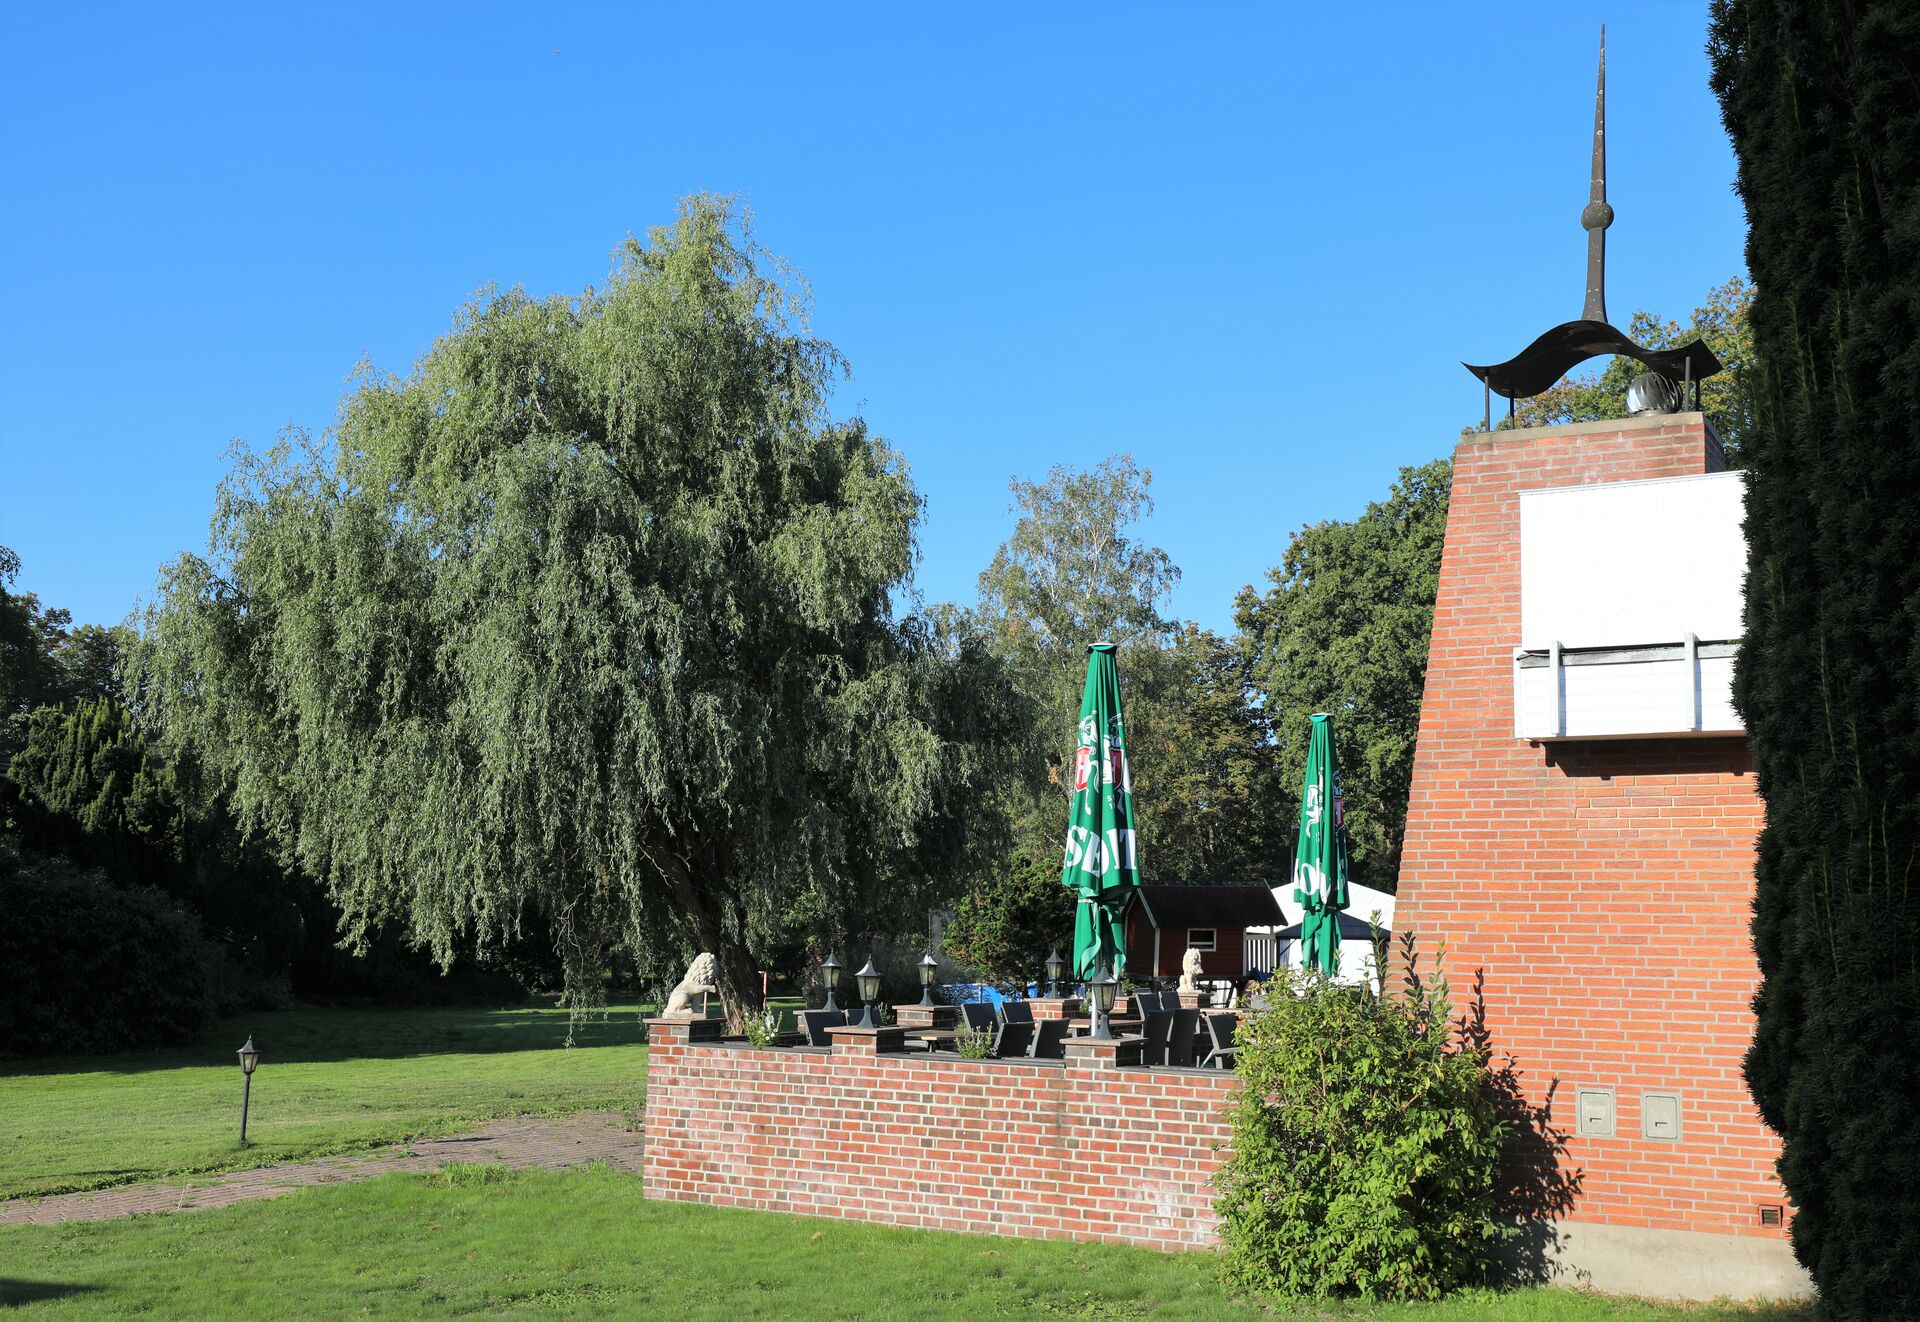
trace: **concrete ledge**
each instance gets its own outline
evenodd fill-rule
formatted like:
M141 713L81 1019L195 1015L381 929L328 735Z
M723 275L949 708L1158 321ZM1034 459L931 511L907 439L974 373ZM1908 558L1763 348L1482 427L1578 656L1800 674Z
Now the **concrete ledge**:
M1814 1295L1812 1279L1795 1259L1787 1239L1575 1222L1527 1223L1503 1251L1503 1265L1515 1283L1568 1286L1606 1293L1695 1301L1726 1299L1745 1301L1809 1299Z

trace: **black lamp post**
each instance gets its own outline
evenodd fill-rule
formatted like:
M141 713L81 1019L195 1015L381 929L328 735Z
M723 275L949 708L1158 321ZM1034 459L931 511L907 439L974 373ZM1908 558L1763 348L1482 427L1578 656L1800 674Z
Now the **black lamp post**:
M874 1006L879 996L882 977L870 958L856 974L857 991L864 1007L861 1015L852 1026L871 1028L879 1026L874 1013Z
M1050 998L1058 998L1060 994L1058 985L1064 971L1065 963L1055 947L1046 959L1045 964L1048 981L1048 994Z
M835 987L842 967L831 952L820 967L825 991L825 1001L823 1009L830 1012L838 1010L834 997Z
M249 1035L248 1041L237 1051L244 1078L243 1089L243 1103L240 1130L240 1144L246 1146L246 1134L250 1094L251 1077L259 1062L260 1052Z
M1106 961L1102 960L1097 969L1095 979L1090 983L1094 1012L1091 1038L1099 1040L1110 1040L1114 1037L1108 1020L1115 1002L1118 982L1113 978Z
M918 1004L923 1007L931 1007L935 1005L932 993L937 973L937 961L929 951L918 964L920 979L923 990L923 998Z

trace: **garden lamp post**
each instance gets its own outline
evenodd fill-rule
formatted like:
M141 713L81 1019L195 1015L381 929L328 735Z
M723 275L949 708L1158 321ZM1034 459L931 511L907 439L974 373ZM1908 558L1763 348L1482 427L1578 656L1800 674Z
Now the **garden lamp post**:
M1057 999L1060 995L1058 984L1064 971L1065 963L1056 946L1046 959L1045 964L1048 981L1048 997Z
M1096 976L1090 985L1094 1011L1091 1038L1098 1040L1111 1040L1113 1036L1109 1021L1109 1016L1115 1003L1117 983L1104 959L1096 969Z
M852 1026L871 1028L879 1026L874 1014L874 1005L879 995L882 977L870 958L856 974L857 991L864 1008L860 1017Z
M841 967L834 955L830 952L820 967L825 993L824 1010L830 1012L838 1011L834 997L834 993Z
M246 1146L246 1134L250 1094L251 1077L259 1062L260 1052L250 1037L238 1051L239 1060L243 1073L243 1102L240 1129L240 1144Z
M918 1004L923 1007L931 1007L936 1004L932 995L937 973L937 961L929 951L918 964L921 984L923 988L923 998Z

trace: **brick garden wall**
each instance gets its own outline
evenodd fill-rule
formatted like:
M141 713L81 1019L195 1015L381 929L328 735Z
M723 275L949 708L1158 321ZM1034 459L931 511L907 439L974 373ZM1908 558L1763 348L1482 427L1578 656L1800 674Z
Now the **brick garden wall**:
M841 1035L834 1049L767 1049L688 1041L689 1025L657 1020L650 1026L644 1169L646 1197L991 1234L1121 1242L1161 1249L1201 1248L1215 1244L1210 1179L1228 1137L1223 1106L1239 1081L1233 1073L1117 1068L1111 1060L983 1061L876 1052L874 1036Z
M1494 1047L1515 1056L1531 1101L1552 1097L1553 1124L1573 1135L1576 1088L1612 1088L1616 1098L1615 1138L1571 1136L1561 1170L1584 1173L1572 1221L1779 1237L1759 1224L1759 1205L1786 1202L1772 1171L1778 1142L1760 1121L1740 1075L1758 977L1748 933L1756 835L1763 821L1745 739L1677 739L1532 745L1513 736L1512 648L1520 641L1519 490L1701 473L1719 468L1718 450L1697 414L1471 436L1458 446L1399 888L1398 927L1414 932L1428 960L1442 938L1456 995L1465 999L1479 976ZM1676 1091L1682 1098L1682 1139L1676 1143L1641 1138L1641 1092Z

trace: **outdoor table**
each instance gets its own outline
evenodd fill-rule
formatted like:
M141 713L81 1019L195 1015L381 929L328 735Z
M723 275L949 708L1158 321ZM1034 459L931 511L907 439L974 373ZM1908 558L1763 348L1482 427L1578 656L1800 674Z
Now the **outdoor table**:
M1142 1019L1135 1017L1109 1016L1108 1026L1115 1031L1135 1031L1141 1027ZM1084 1036L1092 1030L1093 1020L1089 1017L1069 1019L1070 1028L1074 1036Z
M955 1027L946 1029L930 1029L910 1030L904 1035L908 1038L922 1042L928 1050L951 1048L956 1044L959 1030Z

